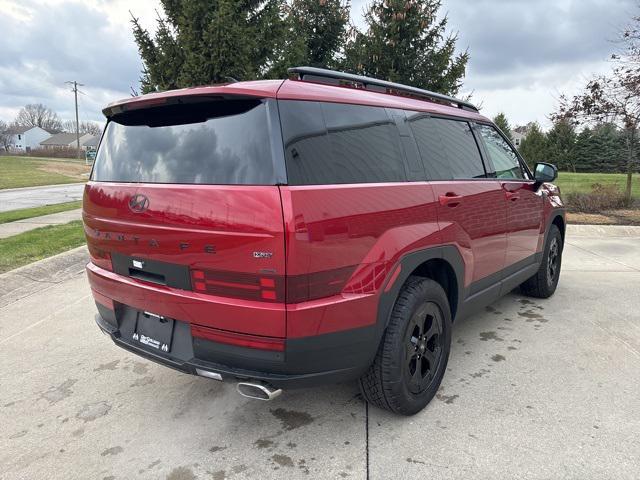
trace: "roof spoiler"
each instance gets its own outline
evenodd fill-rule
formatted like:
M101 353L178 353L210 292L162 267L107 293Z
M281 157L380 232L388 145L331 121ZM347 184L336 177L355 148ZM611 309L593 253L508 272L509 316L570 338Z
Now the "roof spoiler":
M462 109L474 112L479 112L478 108L474 105L466 101L449 96L426 90L402 84L381 80L369 77L351 74L332 70L313 67L293 67L288 69L289 76L302 81L307 80L307 81L337 85L352 84L357 88L361 88L382 93L401 95L453 106Z

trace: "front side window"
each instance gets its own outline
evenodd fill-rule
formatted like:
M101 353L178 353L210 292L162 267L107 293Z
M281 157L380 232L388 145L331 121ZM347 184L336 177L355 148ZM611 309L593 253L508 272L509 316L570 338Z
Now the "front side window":
M524 179L523 172L516 154L509 144L495 128L487 125L478 125L478 130L486 148L489 157L496 171L497 178L503 178Z
M410 121L419 150L430 179L437 180L448 180L485 178L486 174L479 149L470 126L467 121L452 120L440 118L427 118L416 114Z

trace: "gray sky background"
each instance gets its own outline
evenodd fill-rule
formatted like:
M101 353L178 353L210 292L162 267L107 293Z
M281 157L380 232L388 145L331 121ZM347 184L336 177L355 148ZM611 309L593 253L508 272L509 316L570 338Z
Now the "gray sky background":
M562 93L575 93L588 76L610 70L609 57L616 48L615 39L632 14L640 12L640 0L444 0L442 14L448 13L450 31L459 32L459 49L469 48L470 57L463 93L473 92L473 101L482 105L482 113L490 117L503 110L513 125L535 120L548 127L547 115L555 108L557 97ZM11 122L22 105L29 103L43 103L56 110L63 119L73 118L73 95L64 81L77 80L85 85L79 98L81 120L103 121L100 109L110 101L130 95L130 86L137 88L141 65L128 21L130 9L150 29L154 28L155 10L160 3L156 0L89 0L81 1L59 0L0 0L0 119ZM352 17L355 24L362 25L362 12L368 0L352 0Z

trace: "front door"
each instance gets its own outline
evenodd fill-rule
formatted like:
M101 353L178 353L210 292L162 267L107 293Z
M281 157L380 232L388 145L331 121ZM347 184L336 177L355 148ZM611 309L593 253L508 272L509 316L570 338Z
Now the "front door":
M468 122L441 118L432 118L417 114L408 118L429 178L433 180L432 185L438 205L438 222L441 232L443 243L455 245L461 254L465 265L465 286L469 296L499 283L504 265L507 246L506 221L507 213L505 196L501 184L487 174L475 137Z
M515 271L534 262L536 252L542 244L541 240L544 232L543 219L543 200L541 191L536 189L534 179L529 179L520 162L517 154L495 127L486 125L478 125L477 129L484 144L485 149L502 189L507 205L507 247L505 265L507 271Z

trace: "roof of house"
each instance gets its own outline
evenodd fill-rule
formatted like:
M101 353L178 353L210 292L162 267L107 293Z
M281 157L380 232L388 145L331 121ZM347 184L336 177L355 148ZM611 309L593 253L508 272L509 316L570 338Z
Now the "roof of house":
M512 135L514 138L518 138L523 139L527 137L527 132L523 132L515 130L512 131Z
M18 134L23 134L28 131L34 128L38 128L40 127L30 126L16 126L12 127L8 130L9 134L15 135Z
M59 133L53 135L44 141L40 142L40 145L48 145L63 146L67 146L76 141L76 133Z
M86 141L80 143L84 146L91 147L97 147L100 141L100 136L91 136L91 137L86 140Z

